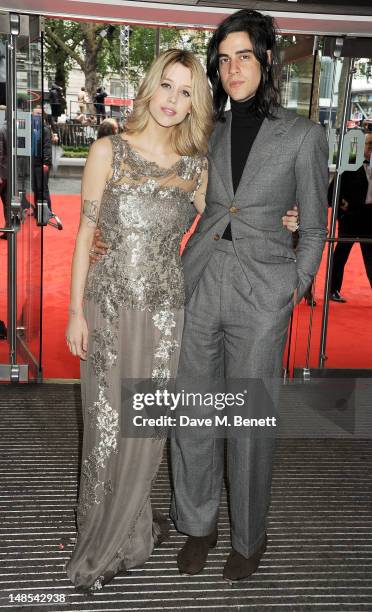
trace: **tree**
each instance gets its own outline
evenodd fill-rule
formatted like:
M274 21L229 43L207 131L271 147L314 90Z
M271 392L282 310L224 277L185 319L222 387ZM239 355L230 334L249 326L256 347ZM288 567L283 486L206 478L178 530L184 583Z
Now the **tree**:
M55 81L65 89L68 73L74 64L79 66L85 75L85 86L89 95L93 98L100 80L110 73L122 74L122 63L120 43L120 25L102 23L53 20L47 20L45 38L47 45L47 64L55 69ZM291 78L296 78L298 85L298 111L307 114L311 81L313 60L312 55L313 37L297 35L295 43L292 36L281 35L278 40L281 53L282 65L290 65ZM128 81L136 89L154 59L156 39L156 27L134 26L130 28ZM211 31L193 29L165 28L160 29L160 51L175 47L190 50L204 63L206 59L207 46L212 33Z
M149 68L155 56L156 28L150 28L141 26L132 27L129 46L129 79L131 84L136 88ZM170 48L178 47L181 42L181 31L175 28L162 28L160 38L160 50L163 51Z
M47 61L50 66L55 66L55 82L65 88L68 73L75 63L80 67L85 77L85 87L92 100L97 90L99 78L107 67L107 58L112 64L113 58L110 41L113 26L109 24L88 22L79 22L55 20L46 20L45 39L47 50Z
M130 39L130 73L129 77L132 85L137 86L149 68L154 58L156 30L156 28L138 27L133 27ZM162 52L172 48L186 49L194 53L202 62L206 60L206 54L208 42L213 32L202 30L196 30L173 28L161 28L160 33L160 51Z
M194 29L192 30L181 30L181 34L183 43L183 46L195 54L200 60L204 64L206 64L207 54L207 50L208 44L213 32L208 30L200 30Z
M121 74L120 25L113 24L46 19L45 40L47 49L46 56L49 76L54 69L54 79L65 91L68 74L72 67L77 64L85 74L85 86L88 93L93 97L97 89L98 81L110 73ZM131 26L129 61L129 82L136 88L151 64L155 55L155 46L156 28L152 27ZM161 28L160 51L175 47L189 49L201 58L205 57L207 44L212 32L172 28Z
M53 81L63 88L64 97L66 94L66 88L68 75L73 65L72 59L63 47L58 43L57 38L67 43L76 38L76 30L74 22L68 22L60 20L48 20L44 38L45 46L46 73L49 79ZM52 27L55 34L53 38L49 35Z

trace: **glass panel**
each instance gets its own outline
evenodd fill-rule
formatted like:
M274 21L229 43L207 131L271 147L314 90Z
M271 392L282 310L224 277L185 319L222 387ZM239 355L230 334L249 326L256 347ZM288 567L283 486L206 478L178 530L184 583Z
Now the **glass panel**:
M38 379L41 360L41 322L40 318L41 308L42 235L42 228L37 226L36 213L37 204L47 195L47 170L44 164L43 154L45 146L43 133L42 88L41 44L39 40L32 42L26 36L19 36L17 42L17 190L21 206L21 219L20 230L17 237L17 329L18 351L17 360L21 363L29 363L29 379Z
M327 244L313 290L316 306L313 310L303 302L296 308L293 319L290 369L317 368L321 365L320 356L323 317L325 317L326 338L324 368L365 369L372 367L372 329L370 323L372 319L372 208L371 165L362 163L364 158L369 162L372 146L372 133L368 134L369 116L366 107L356 104L358 95L368 97L372 91L372 83L367 83L365 78L370 62L368 58L354 62L357 69L353 76L350 108L347 117L348 130L345 137L342 164L345 170L341 175L341 187L336 235L340 240L336 245L333 261L333 270L330 276L330 297L328 321L323 307L326 277ZM334 162L338 147L338 135L341 125L342 109L348 70L348 60L324 58L322 62L322 79L320 85L320 117L323 124L329 123L328 128L337 128L337 135L330 129L330 162ZM330 181L335 173L335 163L330 163ZM364 148L364 139L371 143L369 147ZM332 198L332 188L328 198Z
M314 59L313 54L314 36L283 36L278 39L281 49L283 67L281 88L282 100L283 106L294 111L298 114L308 117L309 115L312 93L312 86Z
M1 201L0 206L0 228L4 227L6 224L7 170L6 155L6 120L5 116L6 102L6 47L7 37L4 35L0 35L0 197ZM9 348L5 338L6 334L7 320L7 243L5 234L0 233L0 268L1 272L0 277L0 363L8 363L8 358Z

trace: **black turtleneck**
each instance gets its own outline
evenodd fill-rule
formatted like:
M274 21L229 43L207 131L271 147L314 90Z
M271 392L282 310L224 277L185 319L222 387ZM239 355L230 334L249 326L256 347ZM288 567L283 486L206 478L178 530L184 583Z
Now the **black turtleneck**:
M237 102L231 99L231 111L232 115L231 132L231 164L232 178L234 193L236 193L250 150L261 126L263 118L258 118L255 109L255 99L254 97L244 102ZM222 238L231 240L231 224L229 223L225 230Z

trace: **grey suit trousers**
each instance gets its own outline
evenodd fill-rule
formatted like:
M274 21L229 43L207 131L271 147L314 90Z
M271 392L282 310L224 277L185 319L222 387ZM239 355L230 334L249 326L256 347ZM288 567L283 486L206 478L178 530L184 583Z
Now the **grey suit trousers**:
M291 295L286 306L278 311L263 311L256 303L253 290L242 270L231 241L220 240L206 267L190 300L185 306L185 319L178 372L180 377L232 378L249 379L275 379L280 382L283 354L292 306ZM209 534L217 523L224 468L224 439L211 436L207 429L195 432L195 439L182 437L176 433L171 442L173 489L171 516L178 530L189 535L202 536ZM235 436L227 439L227 473L230 509L232 547L248 558L263 541L270 498L271 478L275 439L266 437L255 438Z

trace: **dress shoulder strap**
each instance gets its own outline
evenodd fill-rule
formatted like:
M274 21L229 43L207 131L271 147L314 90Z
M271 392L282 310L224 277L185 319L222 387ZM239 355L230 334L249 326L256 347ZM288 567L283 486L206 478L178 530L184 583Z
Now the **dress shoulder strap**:
M196 181L195 186L190 194L190 198L193 202L196 193L199 189L201 185L203 178L203 171L208 169L208 164L207 157L202 155L198 155L194 160L194 174Z
M122 173L122 165L124 160L126 156L126 149L125 142L119 133L114 135L110 137L112 148L112 162L113 174L112 179L117 181Z

